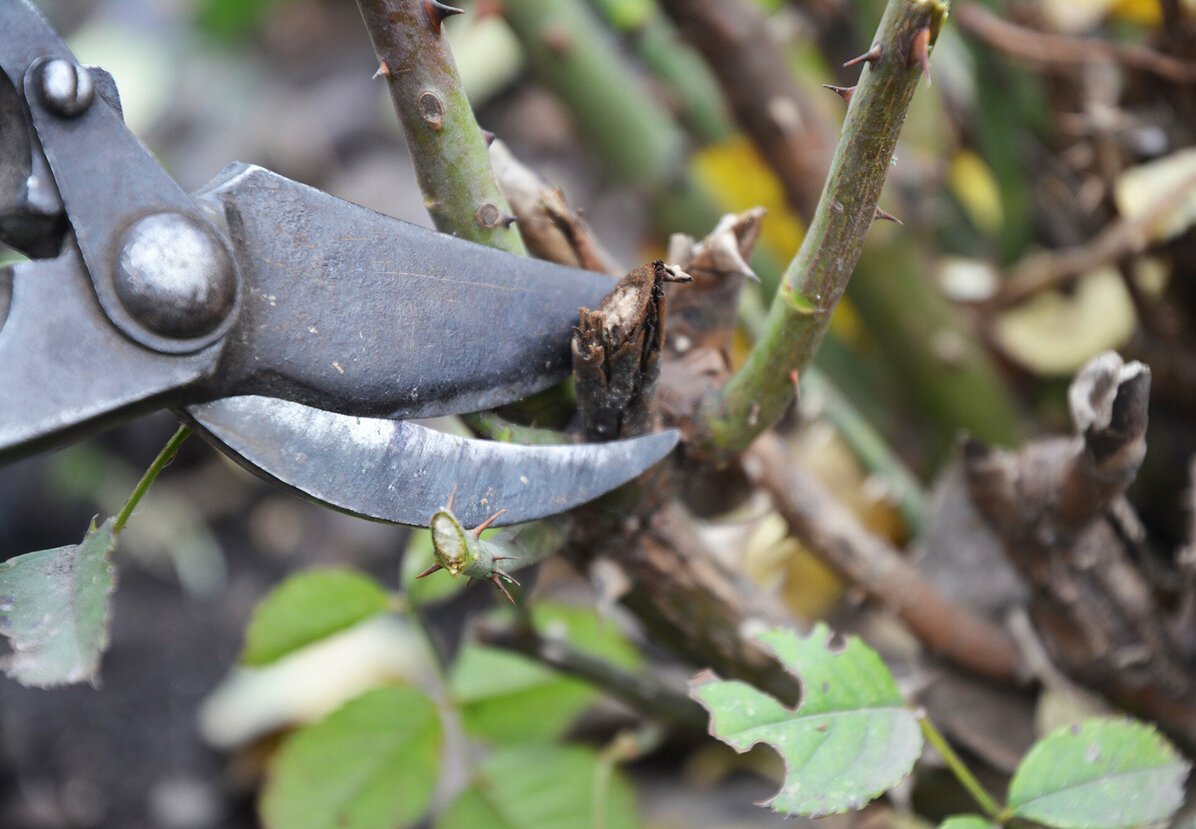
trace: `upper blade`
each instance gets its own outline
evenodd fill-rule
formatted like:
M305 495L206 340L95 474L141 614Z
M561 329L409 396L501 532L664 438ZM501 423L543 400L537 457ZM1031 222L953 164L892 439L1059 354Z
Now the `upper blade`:
M347 414L392 417L415 417L480 410L517 399L564 378L569 370L569 341L580 305L595 306L614 285L610 277L509 254L395 220L256 167L235 164L195 198L223 209L246 286L240 319L228 338L212 399L250 393L281 398Z
M187 407L188 419L250 470L318 502L363 517L416 526L426 526L430 516L454 495L454 511L465 526L476 526L501 509L508 510L494 524L499 525L518 523L557 513L597 497L631 479L669 453L679 438L675 431L608 443L535 447L466 438L436 432L411 422L345 416L271 398L244 396Z

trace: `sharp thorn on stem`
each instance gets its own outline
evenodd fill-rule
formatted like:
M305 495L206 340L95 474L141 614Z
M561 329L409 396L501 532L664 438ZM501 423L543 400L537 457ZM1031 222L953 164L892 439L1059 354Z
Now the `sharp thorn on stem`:
M486 145L489 146L492 144L496 137L495 133L491 131L483 129L482 131L482 135Z
M842 87L829 84L823 84L823 88L830 90L841 97L845 102L850 103L851 100L856 88L855 86L847 87Z
M382 60L380 63L378 68L371 79L385 78L389 78L391 73L388 65L386 61Z
M493 523L496 519L508 510L504 509L498 511L485 520L482 524L473 529L474 537L480 537L481 533Z
M875 207L874 220L879 219L895 222L896 224L903 225L903 222L898 218L879 207Z
M506 577L516 584L519 584L516 581L500 571L498 571L491 577L490 581L495 584L512 604L517 604L500 578L500 574Z
M517 222L518 220L516 216L508 214L504 214L501 223L504 228L509 228Z
M418 579L421 579L443 568L441 564L436 563L415 577Z
M443 20L451 16L463 13L463 9L451 6L436 0L425 0L425 8L429 22L433 30L436 34L440 33Z
M907 57L907 66L920 65L927 81L928 87L931 83L929 53L931 32L929 27L923 27L916 34Z
M880 59L882 52L882 48L880 44L874 44L869 51L844 63L843 67L849 67L863 62L872 63Z

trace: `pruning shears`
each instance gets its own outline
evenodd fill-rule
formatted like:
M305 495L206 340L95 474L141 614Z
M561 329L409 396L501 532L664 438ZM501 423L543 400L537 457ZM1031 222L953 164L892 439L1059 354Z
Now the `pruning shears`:
M674 431L608 443L535 447L464 438L435 431L410 419L482 410L515 400L560 381L569 371L569 338L580 305L595 306L613 286L609 277L508 254L401 222L254 166L232 164L201 190L188 196L157 164L123 123L115 83L102 69L82 66L28 0L0 0L0 241L32 258L0 271L0 463L41 450L157 409L170 408L223 451L254 471L319 502L365 517L422 526L455 489L456 515L469 526L504 508L501 523L518 523L581 504L635 476L667 454L678 440Z

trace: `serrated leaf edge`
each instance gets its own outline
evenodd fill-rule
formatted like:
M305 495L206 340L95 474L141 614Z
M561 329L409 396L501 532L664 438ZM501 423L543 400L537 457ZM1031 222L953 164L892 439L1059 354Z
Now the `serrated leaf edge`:
M694 675L689 682L689 695L710 713L708 734L743 755L758 745L764 744L780 757L785 767L785 775L777 792L765 801L755 802L756 806L771 807L784 790L784 781L788 779L791 770L789 759L768 741L761 739L755 740L742 749L730 743L715 733L715 713L697 693L701 688L714 682L741 685L765 696L769 696L753 686L739 680L724 680L712 669L706 668ZM796 707L785 705L773 697L774 701L795 718L799 717L806 694L806 682L780 655L770 640L771 635L781 632L796 636L794 632L787 629L778 629L757 634L753 637L770 650L789 674L797 679L802 694ZM773 811L786 817L806 817L814 819L857 810L898 785L908 777L921 754L921 749L915 753L895 784L881 790L875 795L860 802L846 805L842 809L798 815ZM806 637L797 637L809 642L819 633L823 631L823 641L831 655L840 656L847 652L852 636L845 637L842 648L830 648L835 633L824 623L819 621ZM916 714L907 706L887 706L882 708L856 709L874 711L904 711L916 720ZM829 712L818 715L806 715L806 719L854 712Z

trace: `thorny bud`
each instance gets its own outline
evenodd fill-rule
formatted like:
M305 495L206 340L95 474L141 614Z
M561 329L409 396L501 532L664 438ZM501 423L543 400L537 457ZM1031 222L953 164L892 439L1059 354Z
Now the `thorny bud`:
M851 100L856 88L855 86L847 87L842 87L829 84L823 84L823 88L830 90L841 97L846 102L850 104Z
M443 20L454 15L463 13L463 9L447 5L437 0L425 0L425 10L430 24L436 34L440 34Z
M429 522L436 562L416 577L423 578L443 568L453 576L487 580L496 585L514 605L515 601L503 583L503 579L517 585L518 581L497 566L497 561L516 558L496 552L502 548L480 539L481 533L506 510L500 510L473 530L466 530L453 513L451 503L435 513Z

